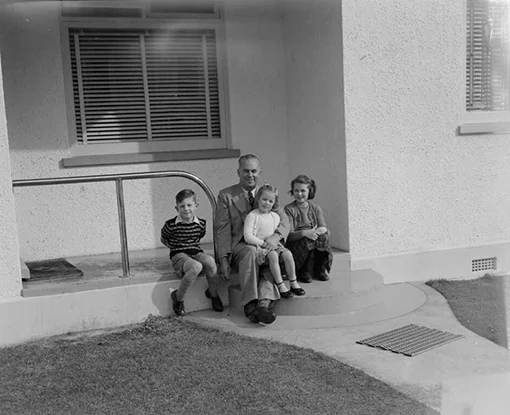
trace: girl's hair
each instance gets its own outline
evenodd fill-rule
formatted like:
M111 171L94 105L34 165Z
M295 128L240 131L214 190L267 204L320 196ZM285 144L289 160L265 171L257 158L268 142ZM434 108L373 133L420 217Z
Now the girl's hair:
M275 194L275 202L272 208L272 211L277 211L279 208L279 198L277 189L273 186L267 183L265 184L259 188L255 196L255 208L258 208L258 203L261 196L264 191L267 191Z
M308 199L310 200L314 199L316 193L317 187L315 181L307 176L303 174L301 174L296 177L296 178L292 180L291 185L291 189L289 192L289 194L293 195L293 189L295 184L297 183L304 184L308 185L309 190L309 194Z

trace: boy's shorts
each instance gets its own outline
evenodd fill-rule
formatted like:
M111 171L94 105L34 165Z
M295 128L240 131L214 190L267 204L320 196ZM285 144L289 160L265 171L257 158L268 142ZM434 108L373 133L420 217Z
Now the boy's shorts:
M200 252L194 255L190 255L180 252L171 257L172 265L177 274L180 279L183 275L183 268L186 261L191 258L201 263L205 262L205 259L211 256L204 253L205 252ZM200 276L205 275L204 270L198 275Z

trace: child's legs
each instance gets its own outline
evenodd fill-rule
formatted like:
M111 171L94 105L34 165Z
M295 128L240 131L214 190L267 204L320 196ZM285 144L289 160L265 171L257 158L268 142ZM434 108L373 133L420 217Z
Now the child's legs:
M301 287L297 281L296 268L295 264L294 257L291 251L285 248L281 253L281 258L284 262L291 289L301 289ZM303 295L305 291L301 290L302 292L296 295Z
M213 257L204 253L199 253L193 257L202 264L205 273L209 288L209 291L212 297L217 297L218 293L219 276L217 274L217 266L215 261Z
M279 284L283 282L279 263L279 258L278 253L274 250L270 251L267 255L267 259L269 264L270 269L276 284Z
M295 262L292 253L288 250L286 249L281 252L281 257L284 263L287 276L289 280L295 280L296 278Z
M320 272L331 271L332 259L329 237L329 233L324 234L320 235L316 242L316 248L314 252L315 260L315 272Z
M178 254L174 256L172 261L177 272L179 273L179 267L180 269L180 275L182 275L182 279L179 287L177 291L176 296L178 301L183 301L185 295L188 289L198 276L202 270L203 266L200 262L190 257L185 254ZM174 258L178 256L178 258Z

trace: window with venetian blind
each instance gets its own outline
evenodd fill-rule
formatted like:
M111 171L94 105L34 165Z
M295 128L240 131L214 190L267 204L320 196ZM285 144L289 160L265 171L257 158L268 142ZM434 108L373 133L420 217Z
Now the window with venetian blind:
M188 17L184 20L174 19L170 20L143 18L119 18L104 24L95 16L93 21L86 19L81 23L74 17L65 27L69 57L69 81L72 85L72 113L75 145L95 149L93 153L144 151L168 151L227 148L223 94L222 71L219 28L219 20L193 19Z
M490 112L497 111L508 111L510 94L509 83L510 69L509 0L467 0L467 39L466 92L466 111Z

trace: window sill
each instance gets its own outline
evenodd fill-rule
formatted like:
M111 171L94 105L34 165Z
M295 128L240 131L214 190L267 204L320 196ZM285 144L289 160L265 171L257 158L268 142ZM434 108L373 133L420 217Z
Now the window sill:
M175 161L197 160L231 158L238 158L240 155L240 150L236 149L214 149L210 150L195 150L187 151L165 152L144 153L122 154L93 155L77 156L62 159L62 167L66 168L79 167L101 166L110 165L133 164Z
M459 135L491 134L506 133L510 133L510 122L486 122L484 123L473 123L463 124L459 126Z

